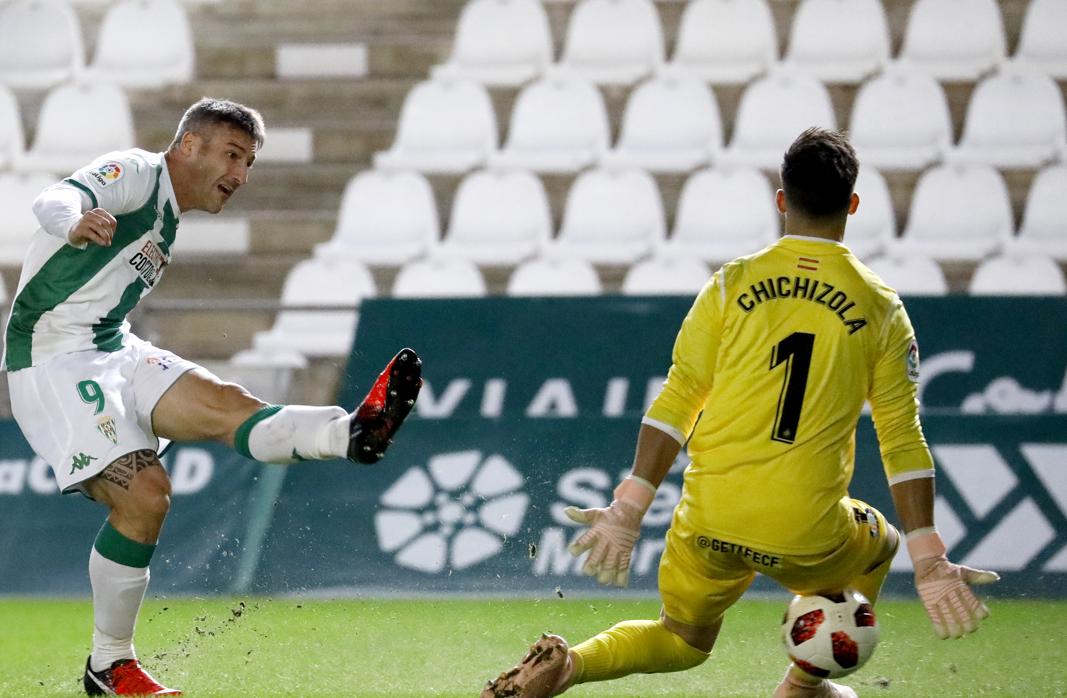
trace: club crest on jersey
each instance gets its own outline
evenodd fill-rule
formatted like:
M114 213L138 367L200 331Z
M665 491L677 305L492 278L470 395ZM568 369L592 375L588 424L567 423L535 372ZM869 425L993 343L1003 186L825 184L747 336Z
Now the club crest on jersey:
M114 444L117 444L118 440L117 435L117 429L115 421L112 417L106 415L99 417L97 428L102 435Z
M92 178L103 188L121 179L124 175L124 169L120 163L114 161L110 161L89 173Z
M906 360L907 364L907 377L911 382L918 383L920 379L919 363L920 364L918 345L913 340L909 347Z
M146 286L151 287L157 282L162 273L167 260L162 251L153 241L147 240L139 251L132 256L129 263L140 276Z

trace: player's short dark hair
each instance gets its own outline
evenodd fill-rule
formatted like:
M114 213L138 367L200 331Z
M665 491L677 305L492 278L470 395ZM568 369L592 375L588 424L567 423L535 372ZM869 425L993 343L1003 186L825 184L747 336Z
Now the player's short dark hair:
M782 185L788 206L801 214L814 218L830 217L847 212L857 176L859 164L855 151L844 134L838 131L812 127L800 134L785 153L781 170Z
M244 105L228 100L203 97L188 108L181 119L171 146L175 148L187 132L199 132L207 126L222 124L230 126L245 133L256 143L257 149L264 143L265 129L262 117L258 111Z

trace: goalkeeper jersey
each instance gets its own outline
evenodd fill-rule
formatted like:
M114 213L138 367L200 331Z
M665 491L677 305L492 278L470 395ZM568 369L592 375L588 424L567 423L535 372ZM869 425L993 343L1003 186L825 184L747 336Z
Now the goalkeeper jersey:
M910 321L897 294L839 243L818 238L787 236L759 252L724 265L702 290L681 326L673 352L673 362L661 393L648 410L643 421L689 443L690 460L678 515L695 528L758 549L786 554L814 554L844 539L849 530L850 508L840 506L852 477L857 422L865 400L870 402L889 481L932 474L932 464L917 415L918 349Z
M143 296L153 289L170 260L180 213L163 154L135 149L109 153L53 186L75 188L82 196L82 211L102 207L118 220L111 246L87 245L80 249L38 228L30 243L10 312L5 338L4 368L13 371L40 363L59 354L89 349L112 352L121 348L130 328L126 316Z

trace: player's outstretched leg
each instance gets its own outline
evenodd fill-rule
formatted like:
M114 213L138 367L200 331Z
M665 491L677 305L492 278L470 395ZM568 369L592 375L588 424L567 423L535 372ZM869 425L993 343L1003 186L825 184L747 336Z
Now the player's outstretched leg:
M161 685L142 668L137 659L123 659L115 662L106 670L95 672L87 659L83 681L84 689L88 695L177 696L183 695L181 691L167 688Z
M826 679L820 680L809 676L791 664L785 676L773 694L773 698L858 698L857 693L850 687L834 683Z
M557 695L567 688L573 671L566 641L557 635L542 634L540 639L533 645L518 665L504 672L494 680L487 683L481 694L481 698L546 698Z
M358 408L350 414L349 429L349 442L347 456L349 460L365 464L373 464L383 457L385 451L414 405L422 385L421 372L422 361L412 349L404 348L387 364Z

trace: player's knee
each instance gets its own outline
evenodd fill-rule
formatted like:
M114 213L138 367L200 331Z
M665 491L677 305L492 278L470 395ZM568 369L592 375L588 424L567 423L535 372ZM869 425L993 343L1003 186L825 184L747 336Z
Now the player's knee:
M712 628L697 628L693 626L682 626L677 623L672 623L666 618L661 622L670 639L670 645L668 666L663 669L667 671L684 671L700 665L707 660L718 634L718 624Z
M137 473L130 486L130 496L126 504L127 513L141 519L162 522L169 512L171 500L171 485L170 478L157 460L157 466L146 468Z
M213 439L224 439L242 422L250 415L265 406L265 403L251 395L244 387L234 383L219 382L214 384L211 390L206 393L206 407L215 415L214 424L210 425Z

